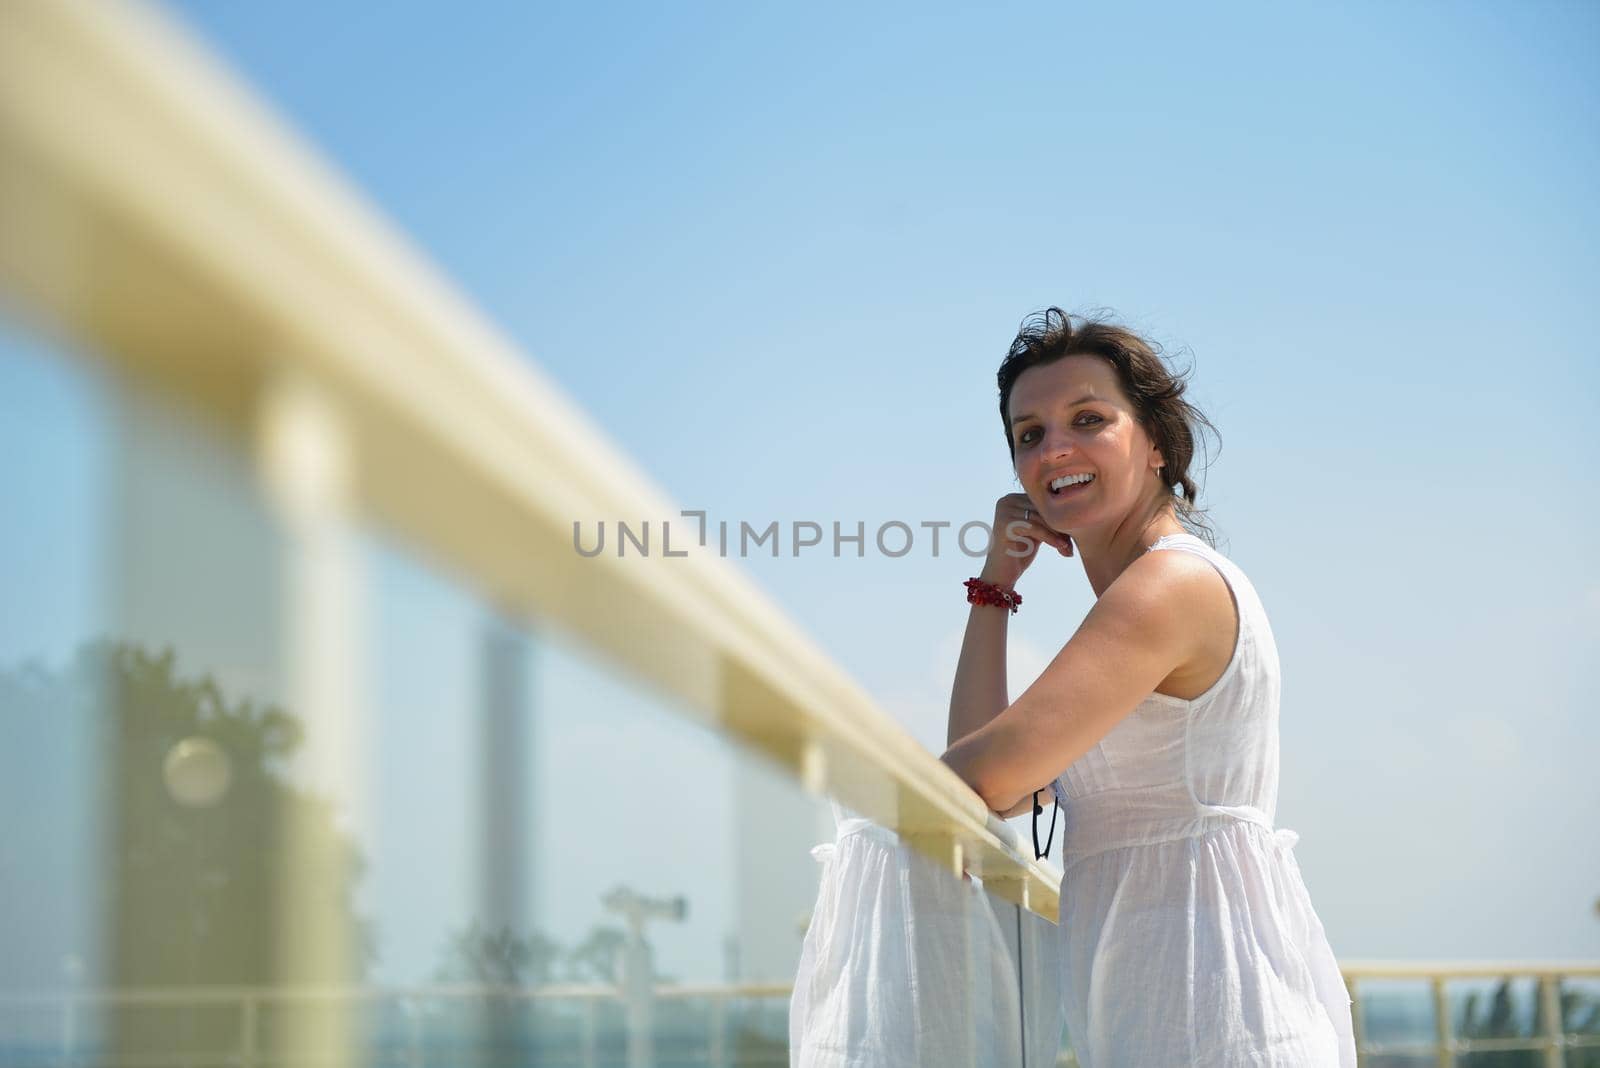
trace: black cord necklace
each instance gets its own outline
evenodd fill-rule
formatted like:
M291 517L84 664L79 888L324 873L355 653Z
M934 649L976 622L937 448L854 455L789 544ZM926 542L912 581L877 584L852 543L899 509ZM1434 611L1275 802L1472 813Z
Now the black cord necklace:
M1054 806L1047 839L1043 849L1040 848L1038 836L1038 823L1043 811L1038 799L1039 791L1035 790L1033 794L1033 817L1032 836L1036 859L1041 859L1048 855L1052 843L1056 824L1056 819L1060 809L1059 797L1055 797L1053 802Z

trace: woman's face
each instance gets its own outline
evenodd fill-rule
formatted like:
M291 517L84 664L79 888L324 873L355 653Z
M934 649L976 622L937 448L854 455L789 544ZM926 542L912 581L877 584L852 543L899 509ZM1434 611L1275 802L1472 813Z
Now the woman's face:
M1024 490L1047 525L1063 533L1121 521L1154 486L1153 472L1161 462L1160 454L1138 422L1131 405L1121 389L1112 365L1098 356L1078 355L1031 367L1018 376L1008 402L1015 470ZM1065 475L1091 475L1089 482L1052 491L1050 484Z

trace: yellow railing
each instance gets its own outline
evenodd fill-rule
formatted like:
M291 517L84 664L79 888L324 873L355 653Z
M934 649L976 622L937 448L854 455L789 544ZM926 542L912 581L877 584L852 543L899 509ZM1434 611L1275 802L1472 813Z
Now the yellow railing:
M450 570L499 609L555 623L731 740L764 754L806 785L874 819L950 870L978 873L989 890L1055 922L1059 871L1034 860L1003 822L888 716L734 567L690 545L687 557L575 557L572 525L622 517L660 523L679 514L626 457L294 138L162 16L118 0L8 0L0 42L0 292L7 313L81 342L112 368L177 396L247 448L297 548L298 592L289 607L300 633L332 643L305 661L295 682L307 716L342 715L337 671L326 666L349 614L338 532L354 521L378 527ZM1600 1041L1561 1028L1560 982L1600 977L1600 966L1556 964L1412 965L1348 963L1344 972L1354 994L1376 981L1419 980L1431 990L1436 1031L1428 1042L1371 1041L1357 995L1357 1030L1364 1056L1419 1053L1448 1066L1460 1055L1493 1050L1539 1050L1547 1066ZM30 995L0 1004L56 1004L70 1052L76 1008L95 1003L237 1004L241 1063L253 1063L258 1008L296 998L568 998L592 1005L617 993L609 988L347 990L342 992L210 987L201 990ZM1512 976L1538 983L1537 1033L1481 1038L1454 1034L1447 988L1453 981ZM787 998L788 987L661 987L656 998ZM310 926L305 953L332 943ZM707 1042L711 1064L718 1061L720 1024ZM283 909L306 909L288 885Z
M774 759L806 785L897 831L914 848L952 870L977 873L991 891L1055 922L1059 871L1037 861L962 782L885 713L733 566L691 545L687 558L576 558L572 524L628 517L658 522L680 514L571 404L282 126L164 16L121 0L9 0L0 41L0 300L33 327L70 336L118 371L158 385L246 446L296 549L289 613L296 633L317 638L291 684L308 716L338 717L347 705L339 672L351 611L341 531L356 520L380 529L446 568L497 608L557 625L734 741Z
M599 1015L603 1005L626 1011L627 993L616 985L567 983L524 986L457 984L393 988L366 986L348 988L216 985L194 988L62 992L0 996L0 1012L33 1010L51 1013L58 1041L49 1049L35 1049L32 1063L63 1067L89 1063L105 1068L176 1064L197 1052L148 1050L131 1057L100 1048L84 1036L84 1023L137 1010L226 1011L235 1022L236 1044L205 1051L210 1060L243 1068L264 1068L298 1062L276 1050L264 1018L270 1013L334 1007L344 1014L357 1007L380 1017L386 1012L397 1023L371 1036L364 1048L370 1061L416 1066L456 1064L482 1056L484 1034L471 1029L465 1041L452 1047L445 1029L430 1026L429 1016L450 1006L468 1010L495 1007L526 1018L536 1006L571 1009L578 1019L569 1049L547 1039L540 1047L540 1062L567 1063L593 1068L614 1058L601 1056L603 1045L615 1045L619 1034L606 1034ZM785 984L678 984L655 987L651 995L657 1003L701 1002L705 1007L704 1033L696 1034L707 1068L730 1068L739 1025L733 1003L764 1002L786 1010L791 988ZM789 1063L782 1042L774 1042L773 1068ZM736 1062L742 1066L761 1063L743 1049ZM524 1036L523 1054L531 1053L533 1036Z
M1600 965L1559 962L1486 962L1479 964L1433 962L1350 962L1341 968L1355 1001L1356 1036L1359 1060L1425 1057L1446 1068L1465 1055L1513 1051L1538 1052L1544 1068L1600 1063L1600 1015L1590 1015L1586 1032L1568 1031L1563 1025L1561 998L1565 981L1600 981ZM284 988L211 986L189 989L61 992L0 996L0 1011L32 1008L54 1014L59 1045L45 1055L50 1063L69 1066L95 1054L79 1040L77 1021L103 1015L110 1009L224 1009L237 1021L237 1046L213 1053L242 1068L264 1068L276 1062L261 1023L265 1010L323 1005L387 1007L404 1023L368 1049L408 1065L447 1063L451 1051L437 1044L427 1022L428 1006L510 1006L514 1015L540 1005L572 1008L579 1022L569 1050L546 1050L587 1068L600 1064L603 1030L599 1014L605 1004L626 1012L627 995L623 987L600 984L549 984L529 987L452 984L421 987ZM734 1003L768 1003L785 1010L792 989L786 984L675 984L654 987L650 994L656 1002L703 1002L706 1008L701 1046L707 1068L722 1068L732 1062ZM1457 1015L1450 1005L1450 984L1479 979L1533 982L1537 988L1536 1025L1522 1034L1471 1036L1457 1033ZM1365 1028L1363 983L1399 980L1425 983L1430 994L1432 1035L1376 1041ZM1578 995L1591 1013L1600 1013L1599 990ZM1066 1047L1056 1064L1069 1067L1077 1061ZM1592 1051L1593 1061L1568 1058L1568 1051ZM755 1063L745 1050L738 1063ZM108 1065L126 1062L95 1060Z
M1586 1064L1600 1064L1600 990L1589 992L1584 1002L1596 1011L1591 1025L1597 1028L1586 1033L1568 1033L1563 1026L1561 994L1563 980L1600 981L1600 964L1584 962L1489 962L1475 963L1348 961L1340 966L1352 995L1358 1052L1362 1057L1408 1055L1431 1056L1441 1068L1452 1068L1459 1056L1496 1051L1535 1051L1541 1054L1543 1068L1559 1068L1568 1063L1565 1050L1594 1050ZM1532 1024L1523 1035L1461 1035L1449 999L1449 984L1471 980L1527 981L1535 984L1536 1004ZM1427 984L1434 1033L1427 1039L1406 1038L1392 1041L1374 1041L1369 1035L1362 994L1363 984L1409 980Z

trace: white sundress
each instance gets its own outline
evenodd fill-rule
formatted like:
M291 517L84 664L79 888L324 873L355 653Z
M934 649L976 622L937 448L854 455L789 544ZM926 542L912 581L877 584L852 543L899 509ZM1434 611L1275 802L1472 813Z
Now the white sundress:
M1150 549L1188 551L1209 560L1229 585L1238 610L1239 633L1232 659L1215 685L1193 702L1154 692L1052 784L1065 818L1059 924L1062 999L1067 1026L1081 1068L1356 1068L1350 996L1291 849L1299 835L1273 827L1279 784L1279 658L1266 613L1251 583L1235 564L1196 536L1184 533L1161 537Z
M837 838L811 850L822 867L817 899L804 939L790 1004L788 1061L793 1068L1047 1068L1055 1063L1061 1035L1058 942L1048 920L990 897L978 883L957 878L906 846L894 832L833 803Z
M1349 994L1291 851L1298 835L1272 828L1278 789L1279 662L1267 617L1248 579L1232 562L1191 534L1159 538L1150 548L1195 552L1217 567L1236 597L1240 631L1232 659L1217 682L1194 702L1153 693L1052 785L1065 817L1059 926L1022 911L1020 940L1013 943L980 886L955 879L899 843L894 833L834 806L838 836L812 852L823 867L816 905L805 937L790 1006L790 1064L796 1068L950 1068L1052 1065L1063 1016L1081 1068L1356 1068Z

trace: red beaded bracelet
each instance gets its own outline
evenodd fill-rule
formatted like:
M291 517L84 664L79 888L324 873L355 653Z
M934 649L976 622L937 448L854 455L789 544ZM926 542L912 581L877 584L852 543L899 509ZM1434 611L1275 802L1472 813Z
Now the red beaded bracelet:
M985 582L978 577L968 578L964 584L967 589L967 599L969 603L977 605L991 605L1009 608L1010 612L1016 614L1018 606L1022 603L1022 597L1012 587Z

